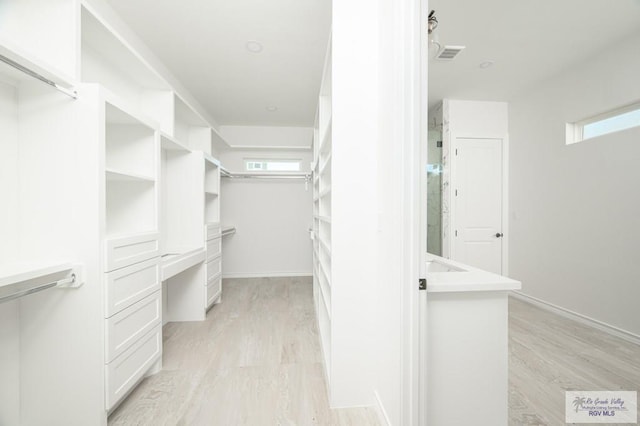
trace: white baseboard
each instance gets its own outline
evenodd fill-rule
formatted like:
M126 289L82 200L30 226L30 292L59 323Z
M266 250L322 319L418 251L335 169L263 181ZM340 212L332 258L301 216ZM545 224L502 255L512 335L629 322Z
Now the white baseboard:
M517 291L513 291L509 294L520 300L561 316L570 319L620 338L634 344L640 345L640 336L633 333L592 318L558 306L540 299L533 297Z
M313 272L307 271L289 271L287 272L269 272L247 273L223 273L222 278L266 278L289 277L311 277Z
M374 391L375 403L375 404L374 408L378 416L379 422L380 420L381 425L386 426L391 426L391 422L389 420L388 416L384 407L380 399L379 395L377 391Z

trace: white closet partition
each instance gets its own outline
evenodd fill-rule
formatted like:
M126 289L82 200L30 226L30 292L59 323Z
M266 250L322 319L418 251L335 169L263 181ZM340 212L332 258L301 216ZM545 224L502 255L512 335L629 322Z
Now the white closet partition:
M322 349L324 357L325 371L328 385L332 379L331 371L332 355L331 339L332 329L332 277L331 260L332 226L331 222L332 212L331 196L332 182L332 109L331 86L331 46L330 44L327 53L319 100L314 136L313 186L314 194L313 248L314 296Z

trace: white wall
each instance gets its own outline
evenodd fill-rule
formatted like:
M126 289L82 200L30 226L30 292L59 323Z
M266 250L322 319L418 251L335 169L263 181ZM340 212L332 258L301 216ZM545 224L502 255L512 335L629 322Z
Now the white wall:
M540 84L510 103L510 206L511 226L510 275L522 281L524 293L636 334L640 336L640 317L637 310L640 297L640 263L638 259L638 240L640 236L640 166L640 128L633 129L567 146L565 142L565 124L640 100L640 34Z
M301 148L311 149L313 134L313 128L305 127L253 126L220 126L219 130L221 134L225 139L227 143L233 147L278 147Z
M223 178L221 185L221 220L224 225L232 225L236 227L236 233L223 239L223 255L222 259L223 276L228 277L296 276L312 274L312 247L308 230L312 223L312 188L310 183L306 188L304 180L277 180L231 179ZM232 172L244 172L244 159L249 158L301 159L303 171L309 171L312 155L310 150L266 150L237 150L224 152L220 158L222 165ZM255 145L263 143L260 139L254 139L254 128L235 129L234 135L245 134L251 136L250 143L245 139L236 139L240 144ZM280 140L276 136L280 128L274 127L266 132L270 141ZM282 132L285 138L291 133L285 128ZM301 137L306 138L307 132L300 132ZM258 128L258 133L263 132L265 128Z

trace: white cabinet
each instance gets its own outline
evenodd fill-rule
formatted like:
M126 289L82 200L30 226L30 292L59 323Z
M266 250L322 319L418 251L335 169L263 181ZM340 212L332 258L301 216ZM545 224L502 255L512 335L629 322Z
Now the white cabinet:
M106 395L106 407L108 410L112 408L143 378L145 374L161 356L162 352L162 326L159 324L147 334L137 341L130 347L105 367Z
M218 236L206 242L207 262L217 258L221 255L221 236L219 233Z
M220 163L212 156L221 145L220 135L188 93L179 93L165 70L151 65L159 63L124 26L113 17L107 2L67 0L3 1L0 31L0 55L44 77L40 80L0 61L0 196L4 202L0 214L0 270L16 263L80 263L85 265L85 285L75 291L49 290L0 305L0 346L4 363L0 368L0 424L106 424L106 417L145 375L161 364L163 299L191 302L167 304L171 320L204 320L207 308L221 297L220 196Z
M105 274L105 318L108 318L137 302L143 298L151 294L160 290L160 265L158 259L154 258L143 262L134 264L130 266Z
M221 283L222 279L220 275L218 275L213 277L210 281L207 282L206 291L206 307L208 308L213 305L217 298L220 297L222 290L222 285Z
M107 272L150 259L159 256L160 252L159 241L159 234L156 232L145 233L132 235L116 238L108 238L105 243L106 247L105 271Z
M107 364L137 342L143 336L153 328L162 322L162 304L160 292L157 291L152 294L119 312L106 320L106 340L105 357Z

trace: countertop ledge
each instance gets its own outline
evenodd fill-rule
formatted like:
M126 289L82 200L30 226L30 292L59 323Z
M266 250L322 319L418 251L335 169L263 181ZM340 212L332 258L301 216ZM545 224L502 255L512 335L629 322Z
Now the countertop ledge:
M426 276L427 282L427 292L433 293L454 292L473 292L496 291L504 291L517 290L521 289L521 282L510 278L478 269L461 263L437 256L431 255L427 255L427 261L435 261L464 271L450 272L427 272Z

